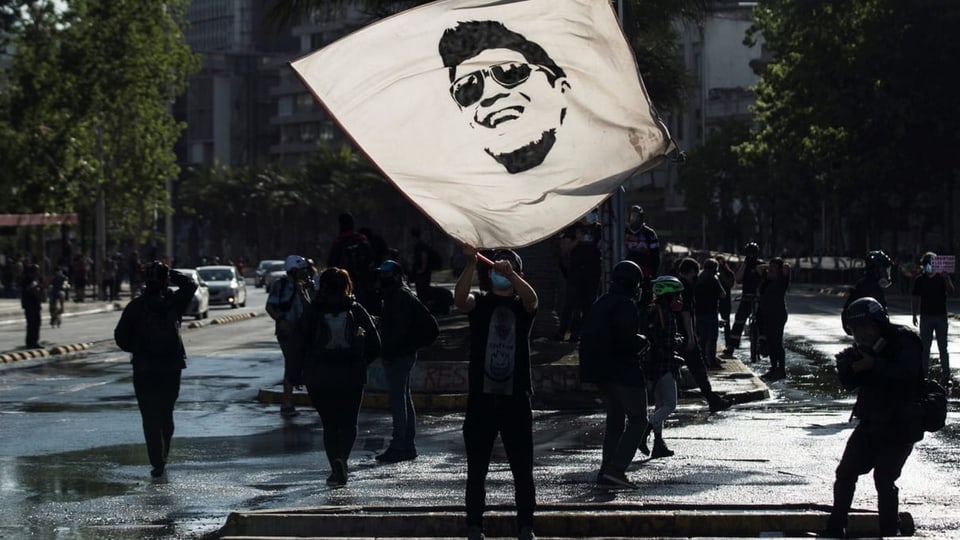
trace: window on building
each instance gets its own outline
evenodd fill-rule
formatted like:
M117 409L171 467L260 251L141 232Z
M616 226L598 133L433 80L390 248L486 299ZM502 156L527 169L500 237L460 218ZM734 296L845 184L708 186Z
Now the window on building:
M292 116L294 109L293 103L294 103L292 96L280 96L277 103L277 112L278 116L283 117Z
M314 106L314 100L311 94L305 92L297 95L296 98L296 103L295 110L298 112L303 112L312 110Z

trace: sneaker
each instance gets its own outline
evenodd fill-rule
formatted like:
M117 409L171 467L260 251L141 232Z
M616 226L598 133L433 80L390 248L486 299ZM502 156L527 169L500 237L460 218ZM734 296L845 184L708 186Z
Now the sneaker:
M482 528L479 526L469 526L467 530L467 540L484 540L485 537Z
M520 529L518 536L518 540L537 540L533 530L532 526L525 526Z
M328 485L337 487L346 485L348 476L347 463L342 459L335 459L331 465L332 470L331 475L327 478L326 482Z
M299 413L292 404L291 406L281 407L280 411L282 418L291 418L297 416Z
M375 459L383 463L394 463L416 459L418 455L416 450L402 450L391 447L382 453L375 456Z
M719 397L721 396L717 396L710 400L709 401L709 412L714 413L719 412L728 409L732 406L732 402L725 398Z
M653 459L665 457L672 457L675 453L667 447L662 439L655 439L653 447L651 455L650 453L650 458Z
M608 472L602 472L602 477L605 482L610 483L618 487L622 487L630 489L638 489L638 486L629 480L623 472Z
M153 468L150 472L151 477L154 478L158 478L162 476L164 474L165 470L165 466L164 465L160 465L158 466Z

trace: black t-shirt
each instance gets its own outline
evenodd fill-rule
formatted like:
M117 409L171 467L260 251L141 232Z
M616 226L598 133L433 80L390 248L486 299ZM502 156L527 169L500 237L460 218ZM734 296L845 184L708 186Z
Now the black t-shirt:
M469 313L470 329L469 391L473 394L522 395L532 392L530 354L530 334L535 313L526 311L519 296L499 296L490 292L477 294L475 308Z
M924 315L937 315L941 316L947 314L946 302L947 290L946 277L942 274L921 274L915 280L913 287L912 295L920 297L920 305L919 314Z
M788 275L782 275L777 278L766 277L760 282L759 289L759 310L766 314L770 315L785 314L787 311L785 301L785 296L790 284L790 279Z
M760 276L755 269L763 262L758 259L749 259L744 262L745 266L741 284L742 294L755 294L757 293L760 280Z

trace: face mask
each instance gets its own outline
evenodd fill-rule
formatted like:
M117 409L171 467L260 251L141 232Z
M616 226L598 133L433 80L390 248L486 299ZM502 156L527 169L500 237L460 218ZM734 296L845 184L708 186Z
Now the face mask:
M683 301L681 297L677 296L670 300L670 308L672 312L678 312L682 311L683 305Z
M929 274L930 272L931 274L933 269L931 263L927 263L924 267L924 271Z
M587 222L590 223L598 223L599 221L599 216L597 212L592 212L588 214L587 218Z
M495 271L491 271L490 275L493 288L502 290L512 287L512 283L509 279Z

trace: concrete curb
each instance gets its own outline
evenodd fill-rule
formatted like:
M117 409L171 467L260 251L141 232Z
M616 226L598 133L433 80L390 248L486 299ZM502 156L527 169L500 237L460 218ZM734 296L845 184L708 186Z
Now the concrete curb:
M49 350L50 354L55 355L59 355L87 350L93 347L94 343L77 343L73 344L56 346Z
M821 506L675 506L613 505L583 503L575 505L563 504L539 505L535 518L534 530L541 537L576 538L603 537L724 537L805 536L825 528L829 509ZM463 537L465 530L463 507L329 507L238 512L231 512L217 538L338 537ZM502 507L489 507L484 516L484 529L488 537L516 537L515 510ZM854 536L880 536L877 515L872 512L851 512L848 530ZM914 524L910 513L900 513L905 534L913 534Z
M50 352L45 349L37 348L39 349L30 349L19 351L14 351L0 354L0 361L7 363L36 358L42 358L50 356Z
M207 324L216 325L239 321L253 318L258 316L258 312L247 312L234 315L230 315L221 317L212 320ZM187 327L195 328L192 323ZM193 321L197 323L201 321Z

